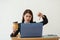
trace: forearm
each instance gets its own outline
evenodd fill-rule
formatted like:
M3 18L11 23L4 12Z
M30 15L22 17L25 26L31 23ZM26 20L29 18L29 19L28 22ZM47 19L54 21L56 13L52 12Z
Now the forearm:
M10 37L16 37L19 32L18 29L16 32L12 33L11 33Z
M46 15L44 15L42 16L43 22L42 20L43 25L44 25L48 23L48 19L47 19Z

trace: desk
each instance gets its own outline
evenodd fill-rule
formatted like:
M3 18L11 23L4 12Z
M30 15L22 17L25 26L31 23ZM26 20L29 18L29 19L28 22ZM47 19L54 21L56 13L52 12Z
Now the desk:
M59 38L57 37L46 38L42 37L38 38L24 38L12 37L11 40L59 40Z
M59 37L54 37L56 36L52 37L54 36L47 36L36 38L18 38L21 36L19 35L18 34L19 37L12 37L11 40L59 40ZM14 24L13 28L17 29L18 27L17 28L16 24Z

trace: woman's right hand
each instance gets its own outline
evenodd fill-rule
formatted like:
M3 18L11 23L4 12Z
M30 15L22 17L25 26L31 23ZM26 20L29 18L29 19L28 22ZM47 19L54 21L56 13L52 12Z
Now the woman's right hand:
M18 23L13 23L13 35L18 29Z

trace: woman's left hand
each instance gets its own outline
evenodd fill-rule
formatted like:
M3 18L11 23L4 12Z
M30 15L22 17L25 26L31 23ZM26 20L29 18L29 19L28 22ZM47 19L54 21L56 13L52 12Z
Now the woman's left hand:
M43 18L43 15L40 11L38 14L39 20L42 16Z

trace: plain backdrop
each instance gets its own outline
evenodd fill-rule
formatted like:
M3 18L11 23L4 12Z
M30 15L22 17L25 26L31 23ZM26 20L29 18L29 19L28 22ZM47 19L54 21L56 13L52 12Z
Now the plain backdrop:
M43 28L43 35L54 34L58 35L59 37L60 35L60 0L0 0L0 39L3 40L11 40L10 35L12 31L12 23L16 21L18 21L20 23L22 19L22 15L25 9L31 9L33 13L34 17L34 21L38 22L42 21L41 20L40 21L37 15L40 11L41 12L47 16L48 20L48 24L46 24Z

